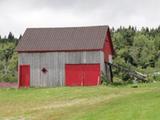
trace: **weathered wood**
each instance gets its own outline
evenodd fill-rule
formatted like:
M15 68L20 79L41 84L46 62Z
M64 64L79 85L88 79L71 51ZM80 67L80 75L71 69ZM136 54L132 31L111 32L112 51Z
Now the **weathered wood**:
M65 85L65 64L91 64L98 63L100 64L100 68L102 72L105 72L104 59L104 53L101 51L86 51L82 52L55 52L37 53L19 53L19 65L22 64L29 64L31 69L31 75L30 82L31 86L38 87L46 87L57 86L61 86ZM41 71L43 67L47 69L48 72L44 73Z
M111 83L113 82L113 78L111 65L109 63L105 63L106 73L107 80Z

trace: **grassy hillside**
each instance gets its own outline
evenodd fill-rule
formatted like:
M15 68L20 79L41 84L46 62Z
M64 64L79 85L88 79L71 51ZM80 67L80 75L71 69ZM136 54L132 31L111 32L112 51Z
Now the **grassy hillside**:
M0 89L0 120L7 119L15 120L19 119L34 120L76 120L160 120L159 112L160 114L160 83L153 84L139 84L137 88L132 88L132 86L124 86L116 87L112 86L108 87L104 86L92 87L74 87L70 88L66 87L54 88L47 88L15 89Z

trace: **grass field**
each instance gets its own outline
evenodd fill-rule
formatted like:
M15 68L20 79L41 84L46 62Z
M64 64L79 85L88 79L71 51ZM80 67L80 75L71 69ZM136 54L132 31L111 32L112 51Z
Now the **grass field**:
M138 85L138 88L132 88L131 85L125 86L115 86L117 87L112 86L84 87L73 87L47 88L15 89L0 89L0 120L160 120L160 83L155 83L151 84L142 84Z

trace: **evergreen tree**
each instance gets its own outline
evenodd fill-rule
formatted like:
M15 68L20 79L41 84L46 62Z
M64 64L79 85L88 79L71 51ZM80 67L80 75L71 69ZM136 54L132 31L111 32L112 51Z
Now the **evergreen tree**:
M8 40L14 40L14 36L10 31L8 35Z

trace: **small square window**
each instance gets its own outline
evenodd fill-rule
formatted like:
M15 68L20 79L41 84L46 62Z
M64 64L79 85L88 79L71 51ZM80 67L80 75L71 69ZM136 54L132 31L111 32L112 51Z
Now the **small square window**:
M46 68L42 68L42 70L41 70L43 73L47 73L48 72Z

